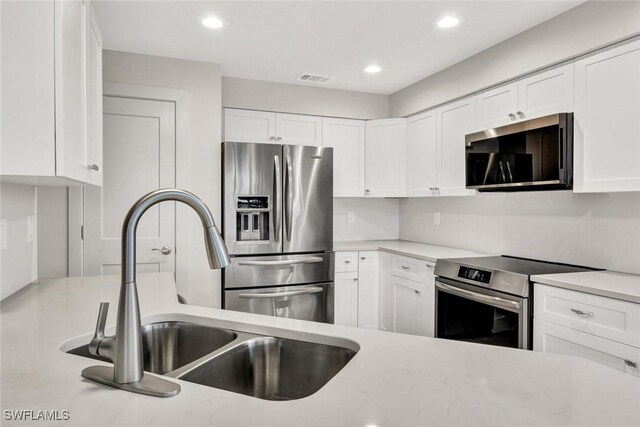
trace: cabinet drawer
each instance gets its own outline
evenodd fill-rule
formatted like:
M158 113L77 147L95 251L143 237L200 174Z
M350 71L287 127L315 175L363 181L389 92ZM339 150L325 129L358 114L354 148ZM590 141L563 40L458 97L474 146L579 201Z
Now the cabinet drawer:
M534 351L579 356L640 378L640 349L549 322L539 319L534 319Z
M419 283L425 283L427 268L426 261L399 255L394 255L392 259L391 269L391 273L393 276L400 277Z
M640 348L640 305L632 303L585 293L542 285L535 283L534 294L534 317L569 327L574 329Z
M335 273L348 272L358 272L358 252L354 251L349 252L335 252Z

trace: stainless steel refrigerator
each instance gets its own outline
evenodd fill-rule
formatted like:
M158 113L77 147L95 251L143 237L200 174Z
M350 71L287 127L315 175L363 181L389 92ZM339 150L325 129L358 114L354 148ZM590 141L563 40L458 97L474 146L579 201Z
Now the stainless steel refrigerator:
M223 150L223 236L232 258L232 264L223 271L222 301L225 309L306 320L333 323L334 271L333 236L333 148L289 145L224 142Z

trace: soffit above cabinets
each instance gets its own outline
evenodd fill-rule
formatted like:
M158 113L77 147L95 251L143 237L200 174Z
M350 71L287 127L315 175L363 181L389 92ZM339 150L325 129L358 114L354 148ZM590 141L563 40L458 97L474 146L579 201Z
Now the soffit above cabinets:
M308 85L296 79L302 73L310 72L334 77L321 87L385 94L394 92L538 24L577 6L582 1L480 1L404 1L382 2L368 1L334 2L307 1L303 2L185 1L94 1L96 12L103 34L104 48L123 51L219 63L225 76ZM455 28L439 29L434 23L447 13L461 17L461 24ZM206 29L199 21L207 15L216 15L225 24L221 29ZM376 74L365 74L363 69L372 64L379 65L383 70Z

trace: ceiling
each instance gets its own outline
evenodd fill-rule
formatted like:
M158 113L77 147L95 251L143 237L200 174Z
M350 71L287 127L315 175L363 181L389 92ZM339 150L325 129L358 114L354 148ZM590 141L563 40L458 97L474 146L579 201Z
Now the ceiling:
M324 87L374 93L390 94L580 4L581 1L249 1L231 1L95 1L94 8L102 31L104 47L109 49L219 63L225 76L289 83L310 84L295 81L300 73L315 73L335 77ZM451 13L461 18L461 24L454 28L440 29L434 25L439 18ZM223 29L208 29L201 25L200 19L212 13L224 22ZM383 70L377 74L365 74L362 69L371 64L378 64Z

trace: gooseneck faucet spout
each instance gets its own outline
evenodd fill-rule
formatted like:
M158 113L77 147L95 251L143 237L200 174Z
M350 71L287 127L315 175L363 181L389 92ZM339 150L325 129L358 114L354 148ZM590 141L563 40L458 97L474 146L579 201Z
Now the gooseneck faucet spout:
M114 362L114 367L94 366L85 369L82 373L83 377L111 386L134 392L162 397L172 396L180 392L180 386L175 383L144 374L141 323L136 280L136 230L140 219L151 206L164 201L176 201L184 203L196 211L202 223L209 264L212 269L225 268L230 262L226 246L216 226L210 210L198 197L187 191L176 189L161 189L147 194L138 200L130 209L124 221L122 233L122 279L118 307L115 336L104 337L104 328L109 303L101 303L96 332L89 346L91 353L109 358Z

